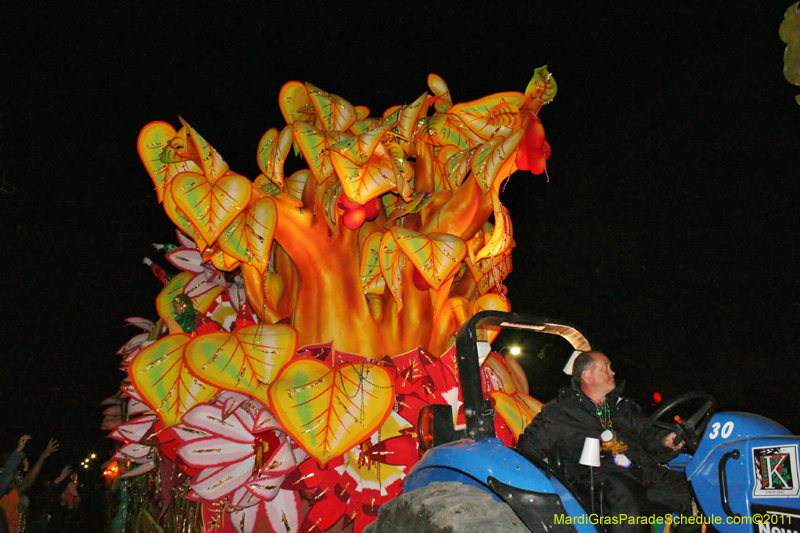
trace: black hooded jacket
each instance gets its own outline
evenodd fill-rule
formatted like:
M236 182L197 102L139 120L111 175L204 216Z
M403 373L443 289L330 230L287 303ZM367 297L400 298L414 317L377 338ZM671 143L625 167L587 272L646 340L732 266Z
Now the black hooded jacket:
M557 453L562 463L567 479L580 488L587 488L589 483L588 467L578 464L586 437L599 438L604 429L593 402L577 387L569 387L561 390L558 397L544 405L542 410L528 426L520 437L517 449L523 456L553 462ZM611 452L602 452L599 473L615 471L641 479L642 471L653 468L675 456L674 452L661 443L665 432L648 425L647 419L642 416L641 409L635 402L621 396L621 385L605 398L610 408L612 427L617 439L625 443L629 449L623 453L633 462L630 468L624 468L615 464Z

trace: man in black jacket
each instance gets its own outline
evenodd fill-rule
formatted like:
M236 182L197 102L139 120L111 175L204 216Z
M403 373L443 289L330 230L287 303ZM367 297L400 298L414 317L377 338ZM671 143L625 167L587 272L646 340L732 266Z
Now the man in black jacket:
M675 512L685 516L691 516L691 493L683 474L666 468L658 464L671 458L684 445L675 443L676 433L663 434L648 424L637 404L620 396L610 362L603 353L591 351L582 353L574 360L572 386L561 390L558 398L546 404L520 437L517 450L526 457L552 460L557 453L562 462L566 476L579 490L589 493L589 468L578 464L586 437L599 438L602 444L601 465L596 471L595 483L603 483L605 514L610 517L634 517ZM649 531L649 526L627 520L622 523L609 525L612 532L636 532Z

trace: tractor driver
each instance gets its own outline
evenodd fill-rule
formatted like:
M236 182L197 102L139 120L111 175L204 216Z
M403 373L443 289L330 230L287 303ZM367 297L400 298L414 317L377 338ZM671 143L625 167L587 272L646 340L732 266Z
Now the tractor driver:
M517 449L523 456L553 462L556 456L560 458L567 478L580 491L589 495L590 481L588 467L578 464L586 437L599 438L601 443L601 466L595 470L595 485L602 483L604 512L605 516L648 516L652 514L664 515L672 512L687 516L692 515L691 494L683 474L666 468L658 464L671 459L684 444L675 445L675 432L666 435L648 424L637 404L620 396L621 386L617 387L609 359L602 352L588 351L578 355L573 364L572 386L561 390L558 397L546 404L520 437ZM612 524L609 531L632 533L649 531L648 524Z

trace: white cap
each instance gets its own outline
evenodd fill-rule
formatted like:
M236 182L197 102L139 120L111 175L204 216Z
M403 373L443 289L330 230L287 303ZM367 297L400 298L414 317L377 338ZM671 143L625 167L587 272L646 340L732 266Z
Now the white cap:
M599 467L600 465L600 443L598 438L586 437L579 463L584 466Z

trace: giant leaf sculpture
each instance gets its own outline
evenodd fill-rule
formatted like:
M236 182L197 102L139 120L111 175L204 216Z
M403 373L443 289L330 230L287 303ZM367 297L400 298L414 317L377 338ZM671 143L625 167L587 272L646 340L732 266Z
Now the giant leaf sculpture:
M222 332L208 334L196 338L186 349L186 362L192 372L203 380L223 389L245 393L257 399L269 407L270 403L267 394L267 387L292 357L296 351L297 333L293 328L285 325L254 325L236 330L232 333Z
M390 412L394 401L393 375L380 366L370 363L347 363L334 368L317 359L300 358L287 365L269 388L270 404L282 425L297 443L322 466L362 441L384 423Z
M146 404L156 412L165 426L171 426L179 422L182 416L195 405L207 401L217 394L218 388L200 380L189 371L184 355L187 344L191 341L191 336L184 334L174 334L162 338L147 347L134 357L130 364L129 375L134 386Z

